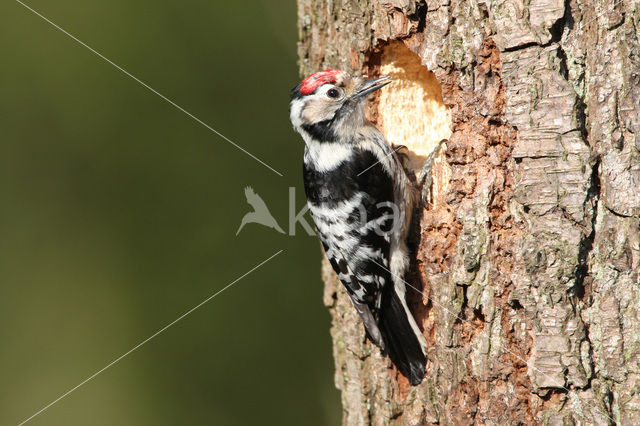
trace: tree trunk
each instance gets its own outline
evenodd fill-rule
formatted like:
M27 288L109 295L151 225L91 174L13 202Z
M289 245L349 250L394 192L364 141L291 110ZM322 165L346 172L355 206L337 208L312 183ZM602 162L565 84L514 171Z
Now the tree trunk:
M394 81L372 102L370 114L391 143L408 145L416 167L445 138L434 165L431 202L416 214L413 272L407 281L418 290L406 294L429 344L427 374L422 384L413 388L365 337L363 326L328 263L324 260L325 302L331 313L337 388L341 389L345 424L520 424L640 424L640 40L640 3L633 0L494 0L485 1L461 0L299 0L299 54L302 75L324 68L341 68L355 73L392 75Z

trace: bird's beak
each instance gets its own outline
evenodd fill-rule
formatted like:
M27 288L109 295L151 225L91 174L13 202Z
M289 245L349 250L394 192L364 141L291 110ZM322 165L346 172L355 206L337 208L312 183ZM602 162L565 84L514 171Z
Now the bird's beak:
M386 76L384 77L378 78L365 81L359 88L357 92L352 95L352 98L360 98L365 96L391 83L390 79L390 77Z

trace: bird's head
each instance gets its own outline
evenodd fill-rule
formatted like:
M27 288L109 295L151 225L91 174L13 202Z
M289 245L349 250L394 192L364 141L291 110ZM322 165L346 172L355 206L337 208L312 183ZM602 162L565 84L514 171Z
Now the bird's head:
M290 118L293 126L307 141L308 137L321 141L330 141L342 138L347 138L362 125L366 123L363 108L367 95L389 84L389 77L385 77L369 80L358 77L353 77L344 71L331 69L318 72L306 78L291 91Z

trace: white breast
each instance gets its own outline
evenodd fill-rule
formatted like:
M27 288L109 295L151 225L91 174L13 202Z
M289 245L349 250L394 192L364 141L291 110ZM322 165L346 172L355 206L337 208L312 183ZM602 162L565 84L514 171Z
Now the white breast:
M326 172L334 169L344 162L349 160L353 154L353 150L347 145L335 142L318 142L313 140L309 140L306 147L304 159L307 164L311 164L318 172Z

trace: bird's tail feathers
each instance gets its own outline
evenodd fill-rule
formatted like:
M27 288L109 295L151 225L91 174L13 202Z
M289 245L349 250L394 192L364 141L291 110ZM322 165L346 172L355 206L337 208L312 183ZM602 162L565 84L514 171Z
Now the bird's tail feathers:
M407 378L413 386L417 385L424 379L426 364L426 342L422 333L419 329L406 303L404 292L397 289L396 285L388 286L388 296L382 298L383 302L380 314L380 330L386 343L386 349L392 361Z

